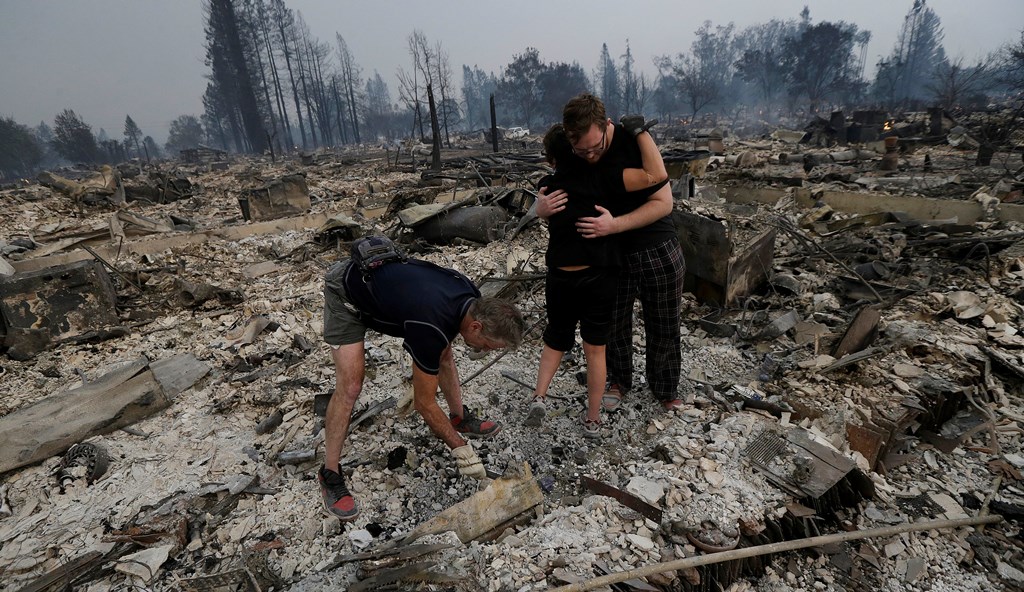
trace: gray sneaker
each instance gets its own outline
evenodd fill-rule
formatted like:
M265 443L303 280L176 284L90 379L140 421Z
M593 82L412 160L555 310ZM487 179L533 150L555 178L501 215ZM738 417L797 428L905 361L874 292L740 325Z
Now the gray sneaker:
M542 400L539 399L532 402L528 410L524 425L531 427L541 427L546 414L546 408Z
M585 409L582 418L583 425L582 425L584 437L590 439L597 439L601 437L601 420L589 420L586 415L586 411Z

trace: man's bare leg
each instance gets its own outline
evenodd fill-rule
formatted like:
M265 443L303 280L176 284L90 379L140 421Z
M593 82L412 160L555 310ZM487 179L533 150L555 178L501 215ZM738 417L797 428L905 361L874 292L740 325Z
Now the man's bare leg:
M339 464L343 447L355 402L360 394L365 371L364 352L364 343L361 341L354 344L343 345L336 349L332 348L331 352L336 372L336 387L328 405L325 420L326 437L325 448L325 467L340 474Z

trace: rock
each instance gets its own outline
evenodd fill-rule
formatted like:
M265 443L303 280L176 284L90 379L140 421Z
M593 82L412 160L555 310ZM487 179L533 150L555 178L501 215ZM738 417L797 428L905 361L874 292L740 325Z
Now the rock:
M348 533L349 538L357 549L363 549L369 546L373 541L373 536L367 529L359 529L357 530L353 530Z
M894 557L902 553L906 550L906 547L901 540L897 539L885 545L884 550L886 556L890 558Z
M896 375L905 378L914 378L922 376L925 374L925 370L918 366L910 364L900 363L894 365L893 370Z
M650 550L654 548L655 544L651 539L646 537L635 534L627 534L626 537L632 544L644 550Z
M908 559L904 578L906 582L913 582L918 578L924 569L925 565L924 559L919 557L913 557Z
M664 485L643 477L638 476L632 478L625 487L626 491L646 501L651 504L655 504L664 496Z
M953 519L966 518L967 516L962 507L952 497L947 494L940 494L932 493L930 496L932 501L942 508L946 519Z
M122 557L115 566L115 570L127 574L137 577L148 583L153 580L160 568L167 559L173 545L166 545L147 549Z
M997 574L1004 579L1019 583L1024 583L1024 573L1008 564L1000 561L997 565Z

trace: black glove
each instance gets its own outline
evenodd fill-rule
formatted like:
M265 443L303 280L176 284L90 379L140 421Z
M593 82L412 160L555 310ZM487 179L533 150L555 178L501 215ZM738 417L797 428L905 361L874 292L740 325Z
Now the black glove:
M635 137L641 133L647 131L659 122L655 118L646 122L642 115L625 115L620 118L620 123L623 125L625 129Z

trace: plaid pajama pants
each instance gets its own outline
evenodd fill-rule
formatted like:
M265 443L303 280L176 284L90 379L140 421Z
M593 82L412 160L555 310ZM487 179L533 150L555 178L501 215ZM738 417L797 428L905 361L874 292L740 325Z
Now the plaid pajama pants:
M619 278L610 337L606 353L609 382L617 384L623 394L629 392L633 383L632 351L633 307L636 300L640 300L646 336L646 375L652 392L658 401L676 400L681 371L680 337L681 307L685 268L685 262L677 239L673 238L661 244L629 253Z

